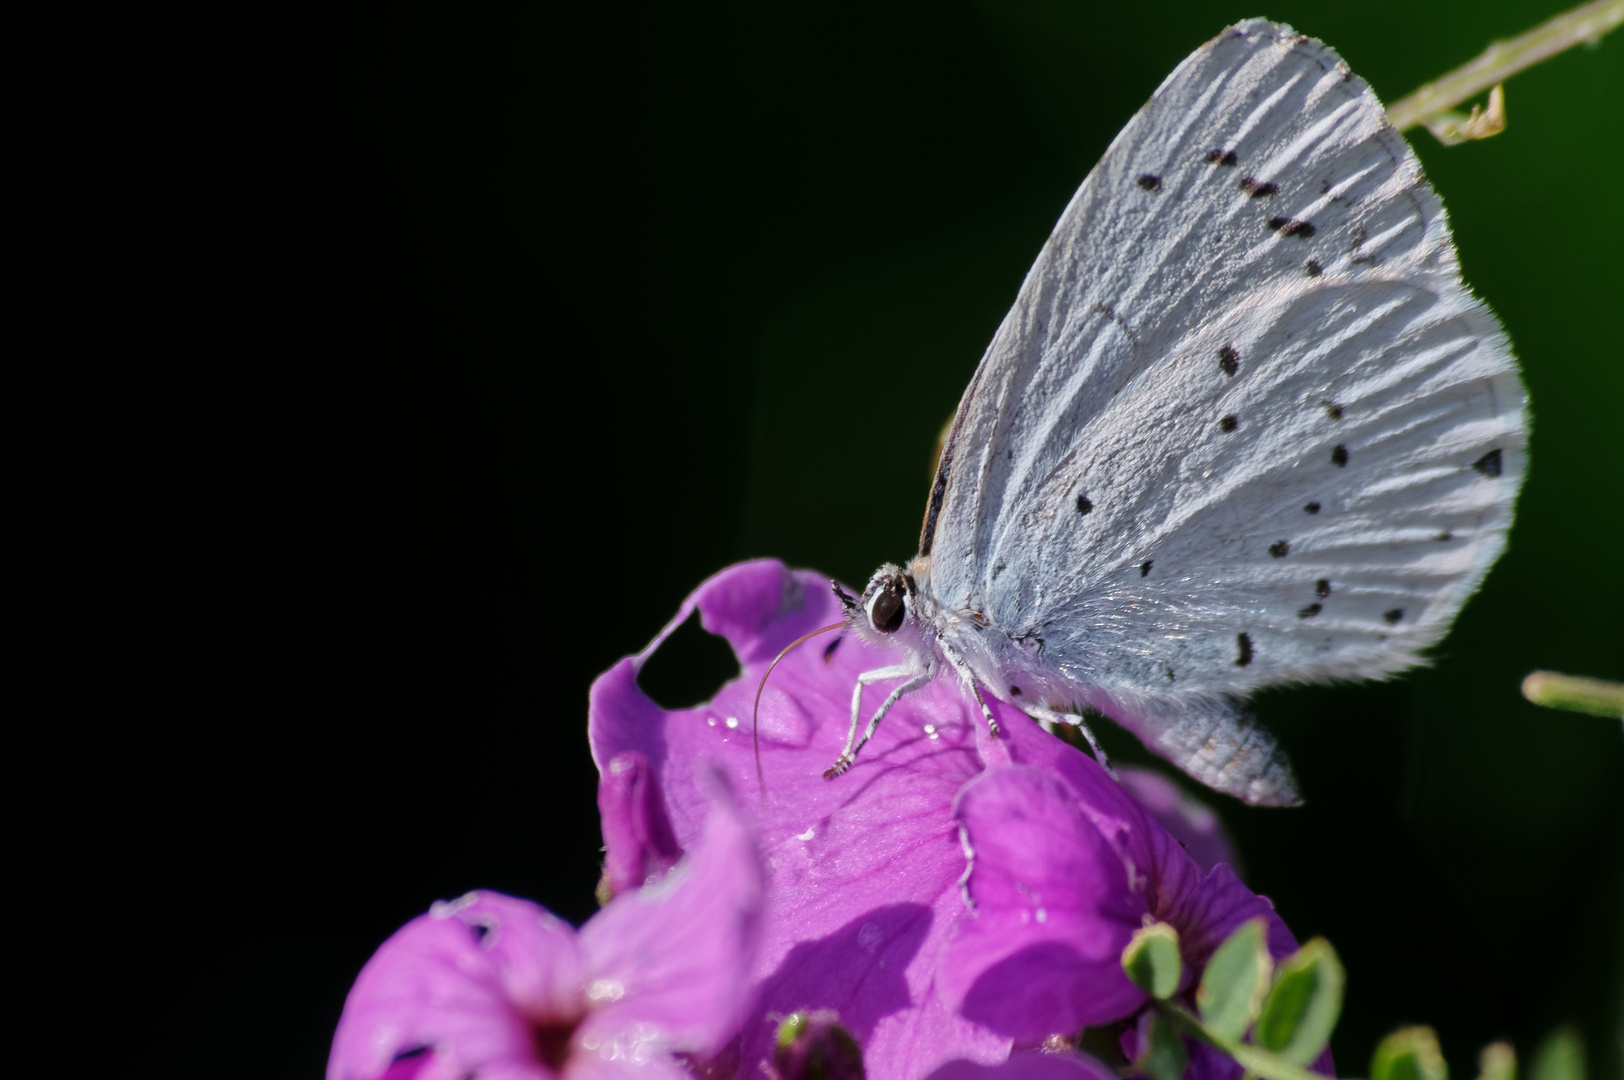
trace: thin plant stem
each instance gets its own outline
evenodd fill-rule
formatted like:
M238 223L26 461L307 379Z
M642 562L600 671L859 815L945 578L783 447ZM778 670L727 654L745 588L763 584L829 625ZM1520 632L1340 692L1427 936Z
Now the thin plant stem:
M1221 1040L1206 1030L1200 1019L1179 1005L1165 1000L1156 1002L1157 1008L1185 1033L1221 1051L1243 1066L1246 1071L1265 1080L1327 1080L1324 1076L1285 1061L1273 1054L1249 1044Z
M1624 684L1548 671L1536 671L1527 675L1522 684L1522 693L1529 701L1543 706L1604 716L1624 718Z
M1624 22L1624 0L1592 0L1509 40L1491 44L1479 57L1437 80L1424 85L1389 108L1388 119L1399 131L1407 130L1504 81L1508 77L1579 43L1593 43Z

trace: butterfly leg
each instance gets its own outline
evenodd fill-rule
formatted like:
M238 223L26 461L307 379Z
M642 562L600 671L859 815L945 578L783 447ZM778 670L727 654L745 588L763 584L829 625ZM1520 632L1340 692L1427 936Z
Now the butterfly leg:
M1030 716L1048 728L1057 723L1062 723L1075 727L1081 732L1088 743L1097 761L1113 779L1120 781L1103 749L1082 715L1057 711L1040 706L1023 704L1019 706Z
M824 779L829 780L841 775L851 767L857 754L875 732L885 714L902 696L928 683L933 675L928 671L920 672L914 666L904 664L871 670L858 675L852 698L851 726L844 750L834 765L824 772ZM861 715L861 699L864 686L872 682L907 675L914 676L891 692L870 720L860 739L857 738Z
M943 654L956 671L966 695L979 706L991 734L995 738L1000 735L1000 727L985 700L978 691L975 677L968 663L960 653L945 641L939 641Z

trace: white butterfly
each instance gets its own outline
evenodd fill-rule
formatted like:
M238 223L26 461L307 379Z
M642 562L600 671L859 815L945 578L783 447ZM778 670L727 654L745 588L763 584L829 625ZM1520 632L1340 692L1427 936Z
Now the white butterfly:
M1254 19L1231 28L1184 60L1122 131L1071 200L967 387L944 444L915 559L876 571L859 601L842 593L848 625L870 643L903 646L907 662L861 674L853 693L851 737L827 777L844 773L891 705L949 669L974 701L979 687L1049 724L1097 708L1200 782L1258 805L1300 801L1289 765L1273 738L1242 711L1242 696L1262 685L1389 675L1421 662L1502 550L1524 468L1526 398L1504 332L1462 283L1442 206L1375 96L1328 47L1283 25ZM879 707L858 739L864 685L904 677Z

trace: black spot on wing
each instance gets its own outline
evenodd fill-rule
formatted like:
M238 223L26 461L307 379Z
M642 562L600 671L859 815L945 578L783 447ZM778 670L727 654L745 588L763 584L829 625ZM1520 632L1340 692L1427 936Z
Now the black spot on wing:
M1253 198L1268 198L1278 193L1278 185L1271 182L1261 182L1250 176L1246 176L1240 182L1240 188Z
M1162 183L1160 177L1149 173L1140 175L1137 179L1137 184L1141 189L1152 192L1159 192L1162 188Z
M1453 538L1452 530L1446 529L1433 536L1436 541L1445 542L1451 541Z
M1084 515L1090 513L1093 508L1092 502L1084 494L1078 494L1075 505L1078 512Z
M1235 167L1238 163L1238 157L1234 150L1214 149L1207 152L1204 160L1210 164L1226 167Z
M1249 665L1253 658L1253 651L1251 639L1247 633L1243 632L1237 635L1238 656L1234 665L1243 667Z
M1238 419L1234 414L1224 416L1219 422L1220 430L1226 433L1231 433L1237 430L1238 426Z
M1317 501L1311 501L1304 506L1304 511L1311 515L1319 513L1322 505Z
M1389 625L1397 624L1403 618L1403 609L1399 608L1395 608L1384 612L1383 617L1384 621Z
M1148 576L1153 564L1153 560L1146 559L1139 567L1142 578Z
M1332 450L1331 459L1333 465L1340 467L1344 467L1348 464L1349 458L1349 453L1345 445L1339 444Z
M1284 217L1275 217L1268 220L1267 227L1277 232L1284 237L1294 237L1304 239L1314 236L1317 231L1316 227L1310 222Z
M1234 377L1238 369L1239 354L1230 344L1220 348L1218 355L1220 368L1226 376Z
M1021 696L1022 692L1018 686L1012 685L1009 687L1011 696Z
M1283 558L1289 553L1290 547L1288 540L1282 539L1270 545L1268 549L1270 555L1275 558Z
M1300 609L1297 614L1300 619L1305 619L1310 618L1318 614L1322 610L1322 606L1319 602L1314 602Z
M1343 408L1341 405L1326 399L1322 399L1319 404L1324 407L1329 418L1336 421L1340 421L1343 417Z
M1475 462L1472 467L1486 477L1498 477L1502 474L1503 466L1502 451L1498 448L1488 452Z
M1331 593L1331 585L1328 579L1317 579L1315 589L1315 595L1321 599L1328 598Z
M1323 273L1323 268L1317 260L1311 259L1306 262L1305 270L1308 277L1320 277Z

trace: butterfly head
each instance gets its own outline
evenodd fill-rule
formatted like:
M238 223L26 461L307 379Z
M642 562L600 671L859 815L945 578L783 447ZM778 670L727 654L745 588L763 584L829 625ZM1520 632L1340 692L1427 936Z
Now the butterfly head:
M913 577L902 568L894 564L886 564L874 573L859 598L850 596L836 586L836 594L841 601L848 622L861 637L875 644L888 644L887 640L910 623L914 615L914 601L919 592Z

